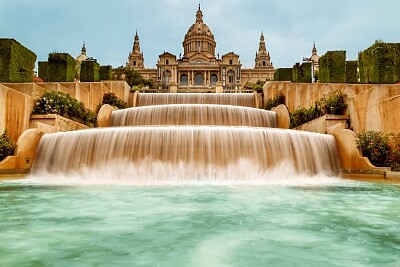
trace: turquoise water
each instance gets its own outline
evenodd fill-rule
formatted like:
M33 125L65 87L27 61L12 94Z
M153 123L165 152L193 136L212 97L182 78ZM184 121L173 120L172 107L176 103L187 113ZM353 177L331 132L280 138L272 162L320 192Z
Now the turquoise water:
M120 186L116 185L68 186L41 185L22 181L2 181L0 187L0 266L354 266L400 266L400 187L395 185L372 184L343 181L325 184L295 185L223 186L201 185L163 186Z

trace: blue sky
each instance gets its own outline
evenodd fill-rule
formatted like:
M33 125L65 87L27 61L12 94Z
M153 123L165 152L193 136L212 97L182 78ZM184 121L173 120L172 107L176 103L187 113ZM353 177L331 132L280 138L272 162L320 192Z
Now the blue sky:
M124 66L131 50L135 31L139 33L141 48L144 53L146 67L154 67L160 54L167 51L177 55L183 52L182 43L185 33L194 22L199 0L118 0L114 1L96 0L0 0L0 38L14 38L37 54L39 61L46 60L49 52L66 52L75 57L79 55L84 40L86 44L88 56L96 58L101 65ZM275 67L290 67L305 56L310 56L314 40L320 55L329 50L346 50L348 60L356 60L358 53L373 44L375 40L380 39L386 42L400 42L400 0L337 0L333 1L315 0L201 0L204 20L214 34L217 45L216 52L222 55L231 51L239 54L244 68L253 67L255 54L258 48L260 33L264 32L268 49Z

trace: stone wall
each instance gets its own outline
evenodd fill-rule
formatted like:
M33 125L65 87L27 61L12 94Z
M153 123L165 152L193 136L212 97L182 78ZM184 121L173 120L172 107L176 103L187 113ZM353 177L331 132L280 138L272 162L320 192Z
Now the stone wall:
M0 134L7 130L7 134L11 137L14 142L16 142L22 133L29 128L29 121L32 110L33 104L33 98L30 96L0 84Z
M70 94L71 96L84 103L86 108L96 111L98 105L101 103L103 94L112 92L125 101L129 100L130 87L125 81L107 81L106 82L90 83L8 83L0 84L0 134L6 130L13 140L16 142L21 134L30 127L29 123L34 101L38 98L42 96L45 91L58 91Z
M264 106L266 100L271 99L279 92L286 96L286 104L290 113L299 107L303 107L307 108L314 105L318 100L331 91L339 90L345 93L349 96L348 103L348 107L346 114L350 116L350 128L357 133L368 130L383 131L400 132L399 127L399 119L395 116L399 101L396 97L400 95L400 85L382 85L360 84L326 84L322 83L308 84L285 82L267 82L264 86Z
M379 103L379 109L381 116L381 124L383 125L383 129L385 132L389 132L400 133L400 95L393 97L385 100Z

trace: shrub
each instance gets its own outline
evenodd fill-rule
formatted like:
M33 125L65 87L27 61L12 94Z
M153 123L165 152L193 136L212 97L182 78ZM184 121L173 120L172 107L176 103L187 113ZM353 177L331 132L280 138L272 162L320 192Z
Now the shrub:
M69 94L65 94L61 92L49 91L51 92L46 92L43 96L34 103L32 114L42 115L49 114L56 114L79 122L89 126L93 127L97 125L97 119L95 113L85 108L83 103L73 98Z
M98 113L102 105L107 104L108 104L119 109L123 109L128 108L128 103L121 99L117 97L114 93L110 92L103 95L103 98L102 103L97 106L97 113Z
M99 72L99 76L100 80L112 80L113 78L112 70L112 66L108 65L104 66L100 66Z
M128 107L128 103L123 100L117 97L114 93L110 92L103 95L102 105L103 104L108 104L112 106L116 107L119 109L124 109Z
M319 60L319 68L318 79L323 83L342 83L346 82L346 51L328 51L325 55L321 56Z
M76 63L75 59L70 56L69 54L65 53L50 53L48 59L47 71L48 77L48 82L73 82L75 77L75 69Z
M9 137L5 131L4 133L0 135L0 161L4 160L7 156L14 155L14 152L16 148L16 144L12 141L11 137Z
M303 107L299 107L292 113L290 113L290 128L294 128L317 118L323 115L323 112L322 112L318 102L316 102L314 107L311 107L307 109Z
M0 38L0 82L10 82L14 83L32 82L34 74L34 68L37 56L31 51L27 48L22 45L14 39L10 39Z
M278 92L278 93L274 98L270 99L267 100L266 103L265 109L267 110L271 110L271 109L280 105L281 104L285 104L285 95L284 95L280 92Z
M80 81L83 82L99 82L100 80L99 71L100 67L98 63L94 60L86 60L81 62L80 77Z
M293 72L292 68L279 68L275 71L274 76L274 81L293 81Z
M386 167L390 166L391 147L389 144L389 136L391 135L382 132L370 131L365 131L367 132L362 132L358 134L356 140L356 144L357 148L361 150L363 156L369 159L373 165L380 167Z
M302 83L311 83L312 79L311 70L311 63L307 63L299 64L301 63L297 63L293 66L292 71L292 76L293 82Z
M332 91L328 94L321 98L321 107L324 114L328 114L341 115L343 114L347 107L347 103L346 102L348 95L338 90L334 90L336 91Z

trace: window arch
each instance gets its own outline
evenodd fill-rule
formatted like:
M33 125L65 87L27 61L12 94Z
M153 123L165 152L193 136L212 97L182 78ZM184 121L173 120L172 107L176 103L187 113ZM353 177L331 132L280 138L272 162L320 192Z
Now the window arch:
M188 85L188 75L186 74L182 74L180 78L180 84L186 86Z
M211 86L215 86L218 80L218 78L216 74L212 74L210 78L210 82Z
M195 85L199 86L200 85L204 85L204 78L203 74L198 72L197 74L196 72L194 79Z

